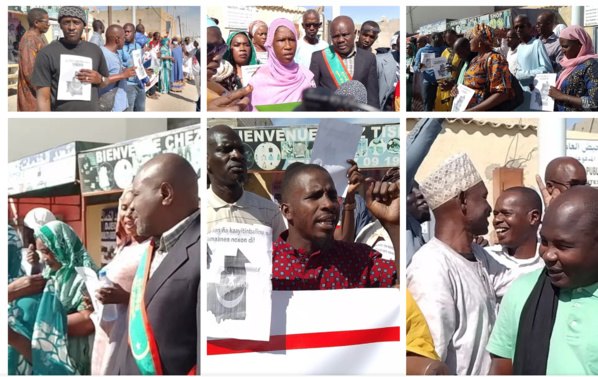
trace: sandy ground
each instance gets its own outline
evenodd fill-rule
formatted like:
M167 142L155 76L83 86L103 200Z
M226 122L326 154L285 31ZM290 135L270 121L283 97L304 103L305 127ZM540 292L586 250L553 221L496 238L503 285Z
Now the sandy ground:
M197 92L194 81L187 81L181 93L176 93L172 92L167 94L159 94L159 98L157 101L146 97L146 112L194 112L196 106ZM17 111L17 99L16 90L9 90L8 97L8 111Z

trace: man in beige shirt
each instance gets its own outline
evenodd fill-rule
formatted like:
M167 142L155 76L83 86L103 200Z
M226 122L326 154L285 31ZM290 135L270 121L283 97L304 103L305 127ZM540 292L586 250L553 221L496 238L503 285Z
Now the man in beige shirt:
M235 131L226 125L218 125L209 129L207 135L208 144L207 153L207 168L210 187L207 192L207 222L208 232L222 222L233 222L252 225L259 224L271 227L273 241L277 240L281 232L287 229L278 206L273 202L255 194L244 190L243 185L247 177L247 161L243 142Z

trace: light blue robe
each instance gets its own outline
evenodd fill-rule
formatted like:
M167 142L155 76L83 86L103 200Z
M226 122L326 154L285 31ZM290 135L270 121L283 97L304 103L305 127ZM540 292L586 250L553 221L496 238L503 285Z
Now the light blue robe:
M532 96L530 86L533 82L536 75L544 73L553 73L552 65L547 52L542 42L538 39L533 38L526 44L520 44L517 49L517 71L516 76L523 90L524 98L524 102L514 111L532 111L530 109Z

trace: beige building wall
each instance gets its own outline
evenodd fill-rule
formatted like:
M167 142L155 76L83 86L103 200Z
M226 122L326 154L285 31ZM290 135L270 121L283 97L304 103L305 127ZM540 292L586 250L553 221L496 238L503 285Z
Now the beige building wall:
M179 21L176 19L162 8L156 7L148 8L136 7L136 18L133 22L132 15L132 9L124 10L112 10L112 24L117 24L123 26L127 23L132 23L136 25L140 23L144 25L146 32L153 31L151 32L159 31L164 37L167 31L167 22L170 22L172 29L170 36L177 35L179 34ZM103 22L106 27L109 27L108 18L108 11L100 11L98 12L90 12L90 16Z
M86 224L86 247L88 252L93 259L97 266L101 266L101 224L102 210L105 208L111 208L118 207L118 202L95 205L90 205L86 207L86 214L85 218Z
M489 192L488 199L492 206L494 197L493 188L493 170L506 165L523 169L524 181L525 186L536 188L535 177L538 161L536 128L537 120L521 121L525 128L512 125L519 123L521 119L503 119L490 121L476 118L476 122L466 122L459 120L444 121L444 130L438 137L418 171L416 178L420 182L431 174L441 163L454 154L466 152L470 157L481 176ZM417 121L416 119L407 119L407 132L410 132Z

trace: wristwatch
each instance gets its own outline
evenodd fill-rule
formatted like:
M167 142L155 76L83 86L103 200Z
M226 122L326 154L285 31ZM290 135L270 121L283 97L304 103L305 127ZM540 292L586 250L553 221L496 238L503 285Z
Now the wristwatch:
M106 77L102 76L101 77L101 84L105 84L104 83L106 79Z

